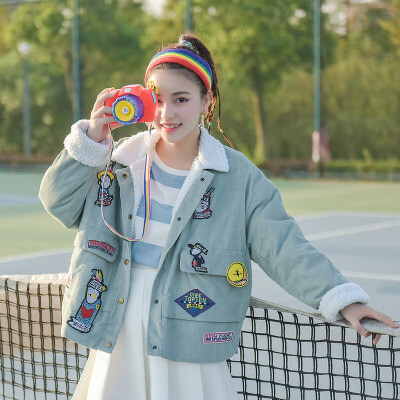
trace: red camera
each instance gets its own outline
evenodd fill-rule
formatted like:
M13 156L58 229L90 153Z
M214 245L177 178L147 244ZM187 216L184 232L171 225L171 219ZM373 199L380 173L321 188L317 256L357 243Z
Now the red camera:
M157 104L157 88L151 80L146 90L142 85L128 85L115 90L115 95L111 98L107 99L105 103L107 107L112 107L112 114L117 122L111 122L111 128L115 127L118 123L124 125L129 125L134 123L149 122L154 121ZM111 116L111 114L106 115Z

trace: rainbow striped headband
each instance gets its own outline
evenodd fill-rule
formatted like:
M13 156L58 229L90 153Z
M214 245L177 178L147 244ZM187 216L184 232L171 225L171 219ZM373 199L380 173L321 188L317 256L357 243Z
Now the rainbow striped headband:
M212 71L209 64L202 58L188 50L177 48L164 50L156 54L151 60L146 71L145 77L145 81L147 82L147 78L150 72L156 65L167 62L171 63L175 63L183 66L189 69L198 75L204 84L207 91L211 89L212 83Z

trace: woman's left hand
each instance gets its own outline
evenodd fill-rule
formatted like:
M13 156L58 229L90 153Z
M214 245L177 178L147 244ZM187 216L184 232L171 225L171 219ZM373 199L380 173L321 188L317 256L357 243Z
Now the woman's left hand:
M344 308L340 311L343 316L353 327L359 334L365 337L369 337L372 333L371 332L367 332L361 324L360 320L366 317L378 320L383 322L394 328L399 328L399 326L389 317L364 304L358 303L352 303ZM372 344L376 345L381 338L381 334L376 334Z

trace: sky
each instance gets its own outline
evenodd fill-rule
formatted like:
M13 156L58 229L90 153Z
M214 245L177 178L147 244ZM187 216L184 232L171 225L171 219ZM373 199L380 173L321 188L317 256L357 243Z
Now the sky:
M150 12L157 17L160 17L162 12L162 8L163 6L166 2L166 0L144 0L144 6L145 10Z

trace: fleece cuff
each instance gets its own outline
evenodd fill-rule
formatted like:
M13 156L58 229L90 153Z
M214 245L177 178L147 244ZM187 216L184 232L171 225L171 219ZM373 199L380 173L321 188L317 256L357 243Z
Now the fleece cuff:
M353 303L368 303L370 300L369 296L357 284L351 283L344 283L333 288L324 295L320 303L318 312L329 321L336 321L344 318L339 312L345 307Z
M109 137L99 143L96 142L89 138L86 133L89 127L89 120L81 120L72 125L70 134L64 139L64 145L70 156L84 164L91 167L100 167L107 163L108 156L111 142Z

